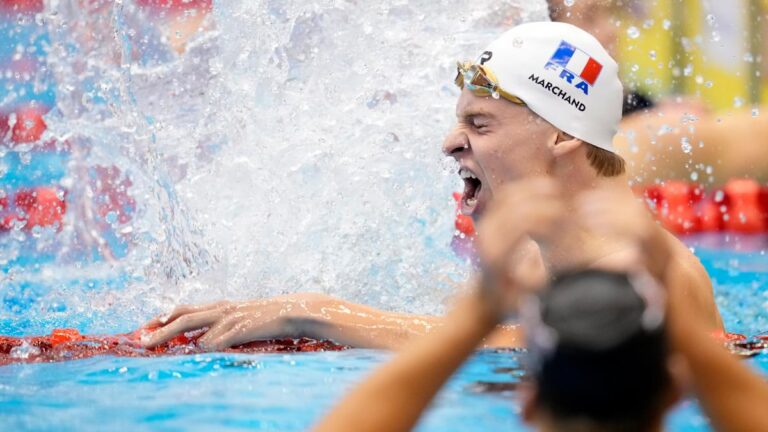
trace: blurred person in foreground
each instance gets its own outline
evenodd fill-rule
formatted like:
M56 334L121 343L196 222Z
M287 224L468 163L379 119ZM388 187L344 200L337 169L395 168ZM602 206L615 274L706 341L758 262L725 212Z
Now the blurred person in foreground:
M474 290L458 301L443 328L429 336L412 341L404 350L351 391L317 426L315 431L410 431L443 384L505 318L520 313L528 339L527 375L520 392L523 419L538 431L560 431L651 432L663 430L664 417L682 395L682 389L690 387L716 430L743 431L768 431L768 416L763 415L768 402L768 384L724 350L706 334L669 265L674 250L641 205L620 192L607 191L587 192L577 199L576 211L568 211L555 196L564 192L553 180L525 180L502 191L479 226L481 238L479 249L483 270ZM576 218L585 228L605 235L623 238L635 252L625 260L587 270L575 268L555 276L551 283L545 283L534 270L515 261L516 250L530 237L553 242L560 233L559 225Z
M754 116L750 108L740 109L730 113L718 113L710 111L703 102L691 97L668 97L656 100L634 89L626 91L623 108L624 117L614 143L616 150L627 162L629 177L642 183L653 183L658 179L688 179L697 165L712 166L711 174L701 175L702 181L712 180L714 185L721 185L731 178L750 177L762 182L768 182L768 154L754 139L768 134L768 117L761 115ZM570 7L561 0L547 0L552 21L569 23L586 30L598 39L609 52L615 56L619 30L618 19L635 0L575 0ZM680 144L686 139L692 150L687 150Z
M540 22L520 25L506 32L481 53L476 61L458 64L456 83L462 90L456 107L457 125L447 136L443 145L444 153L458 162L465 187L461 201L461 212L481 221L486 208L501 188L522 179L545 176L557 183L563 190L561 206L574 209L573 197L588 191L614 190L628 198L635 197L627 184L624 160L613 152L612 141L620 122L623 93L616 63L594 37L571 25L562 23ZM145 347L157 346L184 331L206 329L199 342L212 351L260 339L303 336L327 340L356 347L396 348L415 336L431 332L447 323L444 317L416 315L384 311L319 294L302 293L248 302L223 302L199 306L180 306L171 313L153 320L146 327L161 327L144 338ZM559 235L543 243L528 238L516 257L542 275L557 274L569 268L599 266L623 259L631 250L624 241L595 234L572 222L563 224ZM656 228L672 250L669 273L676 278L692 307L702 318L702 325L711 330L722 330L722 322L713 296L711 283L703 266L685 245L661 228ZM524 343L516 326L502 326L485 342L490 346L518 346ZM520 201L521 212L549 197L531 195L530 202Z

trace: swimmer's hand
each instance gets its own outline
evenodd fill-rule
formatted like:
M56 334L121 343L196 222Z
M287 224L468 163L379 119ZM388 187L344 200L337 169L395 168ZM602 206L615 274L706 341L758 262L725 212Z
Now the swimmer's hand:
M527 253L524 246L533 238L539 241L545 241L552 236L557 234L557 227L566 214L559 186L552 180L540 178L516 182L501 189L490 203L488 211L478 225L478 233L477 250L483 271L482 290L490 303L495 305L500 316L516 309L521 291L535 290L544 285L546 281L546 273L538 254Z
M330 298L320 294L305 293L282 296L264 300L240 302L218 302L205 305L184 305L177 307L169 314L158 317L145 324L143 328L158 328L142 339L142 345L148 348L156 347L183 333L207 328L204 335L197 340L198 345L207 350L220 350L258 340L285 337L315 337L315 330L309 324L317 314L317 307Z

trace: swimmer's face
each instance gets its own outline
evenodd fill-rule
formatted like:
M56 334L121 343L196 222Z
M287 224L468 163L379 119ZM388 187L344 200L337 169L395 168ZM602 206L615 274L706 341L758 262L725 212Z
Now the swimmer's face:
M553 157L546 143L556 138L558 130L525 107L515 105L503 99L476 96L470 91L464 88L456 106L457 125L446 137L443 148L445 154L456 159L461 168L459 173L464 181L465 187L461 202L462 213L479 218L496 190L506 183L528 177L545 175Z
M572 24L592 34L606 49L611 55L615 57L616 45L618 37L617 16L620 11L620 4L614 0L576 0L572 6L559 8L558 13L555 17L557 21Z

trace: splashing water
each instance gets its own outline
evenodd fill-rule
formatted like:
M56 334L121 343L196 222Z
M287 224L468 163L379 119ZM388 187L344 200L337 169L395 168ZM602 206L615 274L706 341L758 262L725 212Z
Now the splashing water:
M299 291L319 291L381 307L418 312L437 312L469 270L449 249L454 211L450 193L460 187L454 166L441 153L441 141L452 125L458 89L452 86L456 60L472 59L498 34L518 22L547 19L545 2L485 0L468 10L455 1L320 2L255 0L217 2L214 6L211 29L189 42L183 55L177 55L134 2L92 2L84 10L76 0L51 1L44 15L52 42L47 65L57 81L57 105L48 118L48 136L73 148L66 183L71 211L58 241L62 252L46 274L61 277L83 267L81 258L97 249L102 259L84 267L121 275L121 288L110 291L64 283L52 295L64 317L96 310L115 322L145 318L149 313L183 302L254 298ZM95 193L105 180L94 176L94 166L109 174L113 187L135 199L135 211L127 216L120 208L100 218ZM123 253L110 253L115 239L125 245Z

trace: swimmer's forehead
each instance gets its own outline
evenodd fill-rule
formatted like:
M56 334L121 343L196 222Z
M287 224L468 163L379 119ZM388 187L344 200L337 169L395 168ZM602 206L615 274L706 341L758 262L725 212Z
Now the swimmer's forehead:
M457 110L456 117L460 119L466 118L479 117L483 117L491 119L497 116L489 110L480 108L474 109L470 108L465 110Z
M495 107L483 98L473 96L469 97L462 95L456 105L456 118L483 117L493 118L498 115L499 107Z

